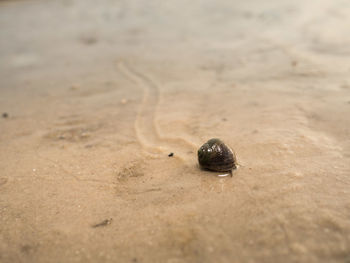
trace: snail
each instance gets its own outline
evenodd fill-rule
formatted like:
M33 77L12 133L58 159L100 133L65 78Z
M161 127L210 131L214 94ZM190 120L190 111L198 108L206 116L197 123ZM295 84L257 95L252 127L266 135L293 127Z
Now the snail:
M230 172L232 177L232 170L236 169L238 164L236 158L234 151L227 145L219 139L215 138L212 138L205 143L199 148L198 153L198 159L200 167L206 169L213 171L224 172Z

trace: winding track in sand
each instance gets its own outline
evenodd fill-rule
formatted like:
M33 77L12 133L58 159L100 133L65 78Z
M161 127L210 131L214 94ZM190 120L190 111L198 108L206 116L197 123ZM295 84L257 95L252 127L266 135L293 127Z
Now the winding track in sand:
M159 85L149 76L143 73L141 73L128 63L123 61L117 64L118 68L123 75L137 86L142 88L143 92L142 101L141 101L137 115L135 119L134 126L137 139L141 146L149 153L154 154L174 152L179 159L186 161L188 157L185 156L195 151L196 145L182 138L165 136L161 133L156 121L155 117L159 103L160 91Z

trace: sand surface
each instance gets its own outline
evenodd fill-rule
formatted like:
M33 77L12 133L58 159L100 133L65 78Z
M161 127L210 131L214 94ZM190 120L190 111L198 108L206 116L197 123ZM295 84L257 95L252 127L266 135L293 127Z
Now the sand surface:
M8 118L0 117L0 262L259 262L350 262L350 2L346 0L232 1L186 0L118 1L67 0L61 1L0 1L0 113L8 113ZM230 177L218 177L218 173L199 170L196 153L199 146L212 137L221 138L235 150L241 167Z

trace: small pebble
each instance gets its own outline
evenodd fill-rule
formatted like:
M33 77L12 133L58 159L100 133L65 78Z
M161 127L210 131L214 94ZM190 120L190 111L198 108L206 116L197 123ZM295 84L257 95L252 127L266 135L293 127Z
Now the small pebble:
M106 226L112 223L112 218L108 219L107 219L97 224L91 226L94 228L104 226Z

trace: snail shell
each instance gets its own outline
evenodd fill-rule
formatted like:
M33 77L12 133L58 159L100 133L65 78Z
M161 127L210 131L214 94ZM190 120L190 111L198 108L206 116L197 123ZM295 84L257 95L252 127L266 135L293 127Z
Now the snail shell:
M215 171L219 171L221 172L230 171L237 168L237 162L236 157L232 149L219 139L214 138L209 140L199 148L198 153L198 159L200 167L210 170Z

